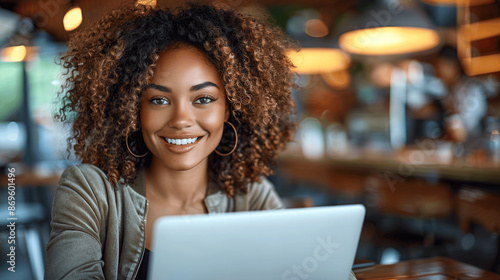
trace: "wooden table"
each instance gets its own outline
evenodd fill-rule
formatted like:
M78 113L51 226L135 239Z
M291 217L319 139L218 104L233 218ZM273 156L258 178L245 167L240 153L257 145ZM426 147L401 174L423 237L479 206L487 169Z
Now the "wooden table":
M402 261L398 263L390 265L376 265L364 268L355 269L353 270L358 280L368 279L373 280L402 279L443 280L454 279L458 280L481 279L489 280L500 279L500 275L480 269L474 266L459 262L449 258L439 257L435 258L416 260Z

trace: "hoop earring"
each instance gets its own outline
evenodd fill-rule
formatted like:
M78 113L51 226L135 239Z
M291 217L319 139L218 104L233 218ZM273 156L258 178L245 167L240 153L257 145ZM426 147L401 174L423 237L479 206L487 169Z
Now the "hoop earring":
M149 154L149 149L145 154L141 155L137 155L131 151L130 147L129 149L128 139L128 135L126 138L126 146L128 150L129 153L133 156L137 158L140 158L144 157Z
M223 156L227 156L233 153L235 150L237 146L238 142L238 137L237 132L235 126L231 123L227 121L224 123L228 123L233 129L235 134L236 139L235 140L235 144L231 151L230 152L225 154L221 153L216 150L214 150L218 155Z

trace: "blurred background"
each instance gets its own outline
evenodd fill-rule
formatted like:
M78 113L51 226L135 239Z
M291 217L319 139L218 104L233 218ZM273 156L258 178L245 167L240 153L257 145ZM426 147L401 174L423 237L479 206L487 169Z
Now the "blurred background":
M276 24L302 47L298 50L287 53L297 67L293 96L296 102L298 128L295 139L278 160L272 180L289 208L361 203L367 207L367 214L356 258L387 264L409 259L445 256L495 272L500 272L500 61L500 2L493 0L357 0L234 0L225 2L237 8L259 7L267 10ZM0 38L1 48L0 79L0 254L0 279L43 279L44 249L49 237L52 198L60 175L66 166L78 163L67 150L68 126L52 121L57 108L56 96L64 82L63 72L57 62L59 53L65 51L67 37L75 30L91 23L123 1L119 0L0 0ZM15 168L16 183L16 274L7 274L8 236L8 168ZM137 2L154 5L157 1L143 0Z

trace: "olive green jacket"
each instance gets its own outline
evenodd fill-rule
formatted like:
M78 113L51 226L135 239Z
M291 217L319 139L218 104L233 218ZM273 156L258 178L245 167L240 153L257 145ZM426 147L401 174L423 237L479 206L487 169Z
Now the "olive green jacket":
M145 246L145 233L148 202L146 198L144 170L140 170L134 183L128 185L118 182L118 188L114 188L109 182L105 174L95 166L87 164L68 167L62 175L54 198L51 223L52 229L51 236L46 248L46 256L45 279L53 280L60 279L134 279L139 267L140 260ZM284 208L282 203L269 180L263 179L262 183L254 183L250 185L247 194L238 194L230 198L214 185L210 183L205 202L209 214L215 213Z

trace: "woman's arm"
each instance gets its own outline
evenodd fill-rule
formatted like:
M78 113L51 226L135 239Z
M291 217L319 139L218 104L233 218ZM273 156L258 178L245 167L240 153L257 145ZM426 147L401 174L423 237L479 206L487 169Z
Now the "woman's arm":
M62 175L54 198L51 223L52 229L50 239L46 248L46 258L45 279L105 279L103 272L102 249L101 237L100 233L103 229L103 221L105 206L95 189L90 186L86 177L78 166L70 166Z

